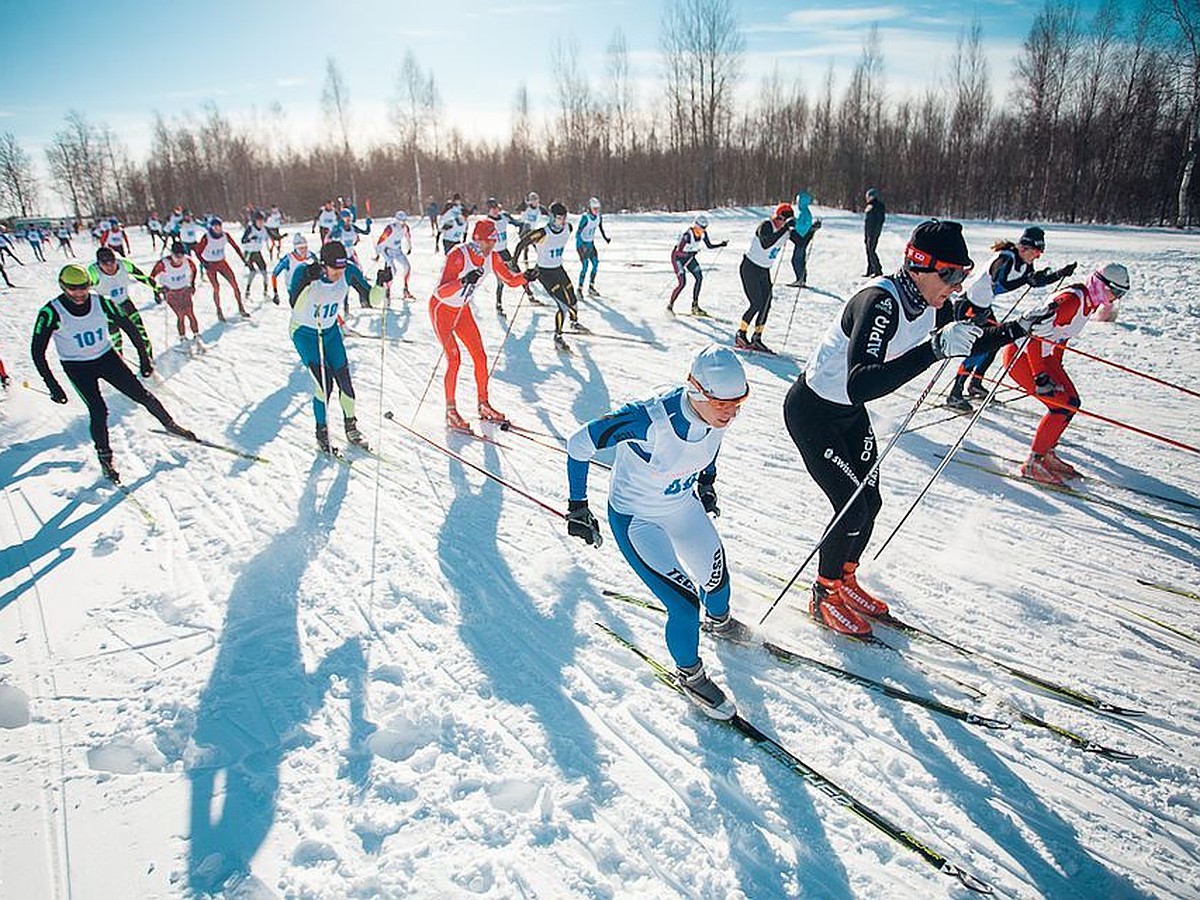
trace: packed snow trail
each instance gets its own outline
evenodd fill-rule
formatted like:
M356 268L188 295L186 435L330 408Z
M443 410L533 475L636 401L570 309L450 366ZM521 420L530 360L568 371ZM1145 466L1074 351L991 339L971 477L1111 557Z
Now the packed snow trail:
M150 387L185 427L265 463L155 432L156 421L122 398L108 394L114 448L127 494L101 483L80 402L57 406L41 395L27 352L35 310L54 293L58 261L12 269L0 346L15 386L0 404L0 724L4 736L0 881L7 897L315 896L962 896L919 858L808 789L790 772L662 690L650 672L593 626L597 620L657 657L665 655L660 617L601 597L601 590L644 593L609 541L598 552L567 536L561 519L382 418L410 421L440 354L425 307L441 261L420 238L413 256L413 303L350 314L348 342L361 426L379 457L348 447L342 460L315 453L309 384L287 335L287 309L252 293L249 320L217 323L207 283L195 298L206 353L167 352L174 317L134 286L159 365ZM815 627L803 612L806 571L762 637L833 666L960 707L971 703L912 659L986 688L979 712L1009 719L1005 702L1140 758L1126 763L1087 754L1041 728L990 732L740 647L701 642L706 663L748 720L853 795L1010 896L1200 896L1194 875L1200 852L1200 711L1197 706L1200 569L1200 476L1188 453L1083 419L1069 429L1062 453L1097 483L1091 485L1151 519L964 466L949 466L885 554L860 573L902 619L1022 669L1147 713L1133 722L1062 704L987 664L892 634L911 659L848 643ZM562 441L583 421L683 378L692 355L711 339L729 344L744 306L737 264L761 211L710 212L710 232L732 246L702 257L706 318L666 314L671 248L688 214L607 215L597 297L580 300L580 321L598 337L569 336L574 356L556 353L547 334L553 307L508 304L508 319L493 314L489 280L475 309L489 354L509 335L495 367L491 401L540 442L498 431L493 444L443 429L439 373L413 428L560 512L567 497ZM787 355L742 354L752 394L724 441L717 482L737 616L756 622L831 517L782 424L781 399L863 270L860 217L821 210L824 224L784 347L794 290L778 287L765 340ZM1200 378L1200 310L1182 288L1200 276L1192 236L1174 231L1047 225L1049 262L1123 260L1135 277L1117 322L1089 326L1079 348L1181 385ZM1195 445L1196 399L1079 356L1067 361L1088 409ZM883 465L881 535L895 523L963 425L937 408L920 412ZM1025 455L1041 405L1017 398L980 418L961 457L1004 469ZM877 436L892 434L924 383L871 405ZM887 270L895 264L916 218L891 216L879 247ZM975 253L1021 224L966 223ZM593 508L602 510L608 478L592 470ZM149 238L135 232L134 261L149 268Z

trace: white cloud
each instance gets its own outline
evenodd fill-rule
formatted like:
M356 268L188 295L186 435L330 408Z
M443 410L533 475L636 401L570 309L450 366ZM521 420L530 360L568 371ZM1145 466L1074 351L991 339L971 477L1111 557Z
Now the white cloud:
M824 28L854 26L886 21L910 15L904 6L873 6L856 8L833 7L793 11L787 15L787 22L797 30L820 30Z
M283 77L277 78L274 82L275 86L283 88L289 88L302 86L308 83L307 79L300 77Z

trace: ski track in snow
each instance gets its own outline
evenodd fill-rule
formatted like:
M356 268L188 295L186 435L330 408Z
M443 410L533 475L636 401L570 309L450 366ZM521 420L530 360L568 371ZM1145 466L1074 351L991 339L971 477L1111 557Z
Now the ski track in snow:
M567 537L560 520L382 419L385 410L541 499L564 506L565 457L502 431L496 445L444 432L440 356L422 299L381 312L350 311L348 326L384 341L347 337L361 426L385 460L347 448L345 462L314 456L309 384L287 335L287 307L250 297L251 320L217 323L207 284L195 298L207 353L172 352L174 317L135 287L159 365L151 387L180 421L208 438L269 459L263 464L156 433L150 416L109 391L113 446L130 497L100 482L80 401L59 407L19 384L41 385L26 354L35 311L53 292L59 260L12 269L0 347L15 384L0 407L0 728L3 734L0 882L13 897L737 896L964 896L965 891L658 683L647 667L593 625L599 620L665 662L661 616L600 595L605 586L648 598L609 540L599 552ZM795 587L768 620L763 636L805 654L981 713L1011 719L1009 703L1140 758L1128 764L1082 753L1043 729L979 729L741 647L702 641L702 653L745 717L899 826L1015 897L1200 896L1200 713L1195 702L1200 646L1127 612L1132 610L1200 637L1200 602L1136 584L1137 577L1198 591L1200 534L953 463L878 561L870 560L968 419L939 417L951 365L881 470L885 503L862 573L901 617L991 656L1147 714L1128 721L1067 705L988 664L879 628L908 658L840 641L807 621L805 590ZM505 290L507 320L495 315L490 279L474 304L490 358L513 322L492 380L492 401L518 423L564 440L580 422L680 380L697 348L733 337L730 324L666 313L669 250L687 215L611 215L597 280L604 296L579 303L584 325L653 343L567 337L576 353L560 357L547 336L553 306L517 306L519 291ZM724 443L718 485L737 612L755 623L818 537L830 513L782 426L781 401L819 335L856 288L863 263L859 216L827 210L808 267L813 290L778 288L766 341L788 355L742 354L753 393ZM1115 323L1089 325L1078 347L1188 387L1200 375L1195 236L1166 230L1050 225L1047 262L1124 260L1135 281ZM1062 453L1092 477L1083 489L1134 509L1200 525L1197 509L1111 488L1098 479L1200 503L1200 474L1192 454L1077 416ZM1089 409L1197 445L1196 399L1073 354L1065 362ZM757 212L738 208L711 213L711 234L733 246L700 256L706 275L701 302L714 316L735 322L744 307L736 266ZM1025 454L1041 406L1020 398L982 417L965 446L995 454L962 458L1008 470ZM871 406L878 438L885 443L935 370ZM414 254L413 294L425 299L441 265L421 233ZM1019 234L1019 224L966 223L978 266L993 238ZM897 261L915 217L890 216L879 252ZM938 672L981 685L989 695L975 705ZM597 513L607 497L607 476L595 467L589 484ZM465 359L458 384L461 409L471 410L472 369ZM149 265L148 240L137 233L135 260Z

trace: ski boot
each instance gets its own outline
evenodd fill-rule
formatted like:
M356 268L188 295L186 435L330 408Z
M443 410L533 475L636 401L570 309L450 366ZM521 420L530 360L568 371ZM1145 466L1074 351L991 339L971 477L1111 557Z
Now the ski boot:
M226 318L220 305L218 303L216 306L216 312L218 320L223 323L226 322Z
M731 613L727 611L723 616L714 616L706 612L705 618L701 623L701 630L730 641L744 644L753 643L755 639L753 631L750 627L733 617Z
M967 388L967 396L973 398L982 399L987 397L989 392L984 383L982 376L972 376L969 384Z
M116 484L120 484L120 476L113 463L113 454L111 450L98 450L98 458L102 471L103 476L110 481Z
M947 398L944 404L947 408L957 412L968 413L972 412L973 408L968 400L961 395L956 395L952 392Z
M328 428L326 425L317 425L315 431L316 441L320 452L332 455L334 451L329 441Z
M478 406L479 417L481 421L494 423L498 425L503 429L510 423L505 415L491 406L489 402L485 401L481 401Z
M1042 459L1043 463L1046 468L1063 479L1078 479L1082 477L1079 471L1070 464L1058 457L1052 448L1044 453Z
M691 315L697 317L711 317L709 313L700 307L697 303L693 303L691 307Z
M573 352L561 334L556 332L554 335L554 344L556 349L560 352L569 354Z
M736 707L727 697L721 688L708 676L702 661L698 661L693 666L677 668L675 675L677 683L687 698L699 707L701 711L712 718L723 720L731 719L736 713Z
M587 295L589 298L593 298L597 299L601 298L601 294L595 287L594 283L588 285L587 291Z
M573 331L579 334L593 334L592 330L579 322L578 318L573 318L571 321L571 326Z
M1048 466L1043 455L1031 452L1026 460L1019 468L1019 473L1022 478L1045 484L1059 486L1064 484L1063 479Z
M762 340L761 335L756 334L754 338L749 342L750 349L769 355L776 355L775 351L768 347Z
M171 434L190 441L199 442L199 439L194 432L181 426L172 419L164 424L165 429Z
M753 349L751 344L745 332L740 330L736 332L735 339L735 347L739 349Z
M812 585L809 609L810 616L835 631L852 636L864 636L870 634L872 629L868 621L852 608L847 605L842 593L842 581L832 580L819 576Z
M454 406L448 406L446 412L446 427L451 430L467 433L472 433L471 426L458 412Z
M856 574L858 563L848 562L843 565L841 596L849 607L864 616L875 618L887 617L890 613L888 605L874 596L863 588L857 581Z
M357 421L355 417L346 417L344 420L345 433L347 441L365 450L370 450L369 445L364 436L357 427Z

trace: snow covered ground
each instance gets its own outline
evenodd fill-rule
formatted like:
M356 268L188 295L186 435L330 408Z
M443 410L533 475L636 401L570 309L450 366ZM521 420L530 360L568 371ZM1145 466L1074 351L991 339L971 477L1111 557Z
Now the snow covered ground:
M42 394L26 350L36 308L53 294L58 257L47 264L9 269L18 289L0 291L0 349L15 383L0 410L0 894L6 897L605 897L960 896L966 892L727 728L706 720L593 623L602 622L665 661L659 617L601 595L605 587L647 596L609 540L599 552L567 537L561 520L385 421L386 410L554 506L565 506L565 457L511 433L491 445L444 433L439 378L416 413L439 354L422 300L386 313L353 312L350 325L388 340L348 339L362 427L390 461L357 455L350 466L314 457L308 383L286 334L286 310L253 295L251 321L217 324L207 285L196 298L207 355L176 352L169 313L136 288L160 360L154 389L179 420L209 438L267 457L263 464L162 436L147 413L109 393L115 454L132 499L100 482L81 402L56 407ZM1200 896L1200 646L1141 617L1200 635L1200 601L1139 585L1137 577L1200 591L1200 469L1193 454L1081 417L1069 428L1062 453L1090 475L1169 498L1163 501L1093 481L1087 491L1170 522L1060 495L954 462L865 577L901 617L1018 666L1147 714L1134 721L1069 706L998 669L880 629L906 658L836 639L808 621L798 586L767 621L764 635L801 653L1012 722L1017 707L1141 758L1127 764L1084 753L1044 729L985 731L776 660L758 649L702 642L702 652L747 719L920 840L1012 895L1060 897ZM612 245L600 245L602 301L583 300L581 320L596 330L647 339L647 344L579 338L569 358L552 348L550 307L521 307L496 369L491 399L518 423L563 438L581 421L682 378L696 349L733 336L730 323L665 315L669 249L689 218L668 214L606 217ZM855 289L864 266L859 216L827 210L785 344L796 291L778 287L767 341L792 355L745 357L753 394L725 441L718 484L737 613L755 622L817 539L830 511L782 426L781 400L819 334ZM1193 235L1139 229L1049 226L1047 262L1124 260L1135 285L1115 324L1090 324L1077 346L1194 389L1200 380L1200 247ZM1198 399L1074 355L1066 361L1089 409L1197 445ZM882 469L885 503L871 551L880 546L967 420L955 417L905 435ZM714 213L710 233L731 247L703 253L705 307L734 321L744 307L736 266L757 219L750 209ZM966 445L1016 459L1025 454L1039 407L1021 399L984 415ZM933 372L872 407L877 432L885 441ZM413 293L425 299L440 270L428 233L418 230ZM505 336L486 282L475 310L490 353ZM977 263L994 237L1019 235L1020 224L967 223ZM879 253L893 266L915 218L890 216ZM975 704L936 671L982 686L988 695ZM149 239L137 233L134 258L150 267ZM965 453L961 459L1012 471L1013 463ZM594 473L593 507L603 509L606 479ZM465 410L473 388L465 362L459 392ZM939 422L945 410L918 411L913 425Z

